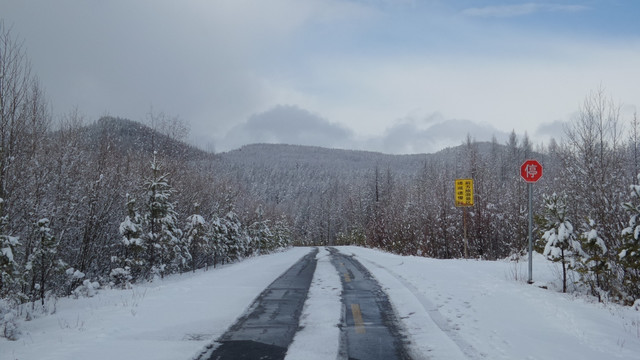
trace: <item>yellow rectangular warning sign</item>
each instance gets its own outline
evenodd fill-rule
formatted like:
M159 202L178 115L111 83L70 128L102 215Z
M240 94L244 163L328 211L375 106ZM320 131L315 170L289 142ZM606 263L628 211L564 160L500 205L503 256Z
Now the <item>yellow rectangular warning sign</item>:
M455 206L459 207L470 206L474 205L473 180L474 179L455 179Z

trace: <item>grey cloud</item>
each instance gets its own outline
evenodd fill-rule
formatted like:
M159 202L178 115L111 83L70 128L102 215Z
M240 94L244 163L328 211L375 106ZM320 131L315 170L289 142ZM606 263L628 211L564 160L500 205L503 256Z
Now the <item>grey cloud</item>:
M536 131L535 135L545 137L553 138L557 139L561 138L564 134L564 129L566 125L565 121L556 120L552 122L546 123L539 125Z
M83 2L62 0L54 2L38 0L36 5L25 2L11 2L2 10L7 22L24 41L35 71L47 89L56 113L62 114L78 106L92 120L107 113L142 121L150 107L176 114L190 122L197 137L211 137L215 134L227 130L247 117L271 98L261 74L260 65L263 57L297 26L297 20L285 11L274 11L266 16L264 10L287 5L281 1L274 5L259 1L249 7L243 2L180 2L156 0Z
M252 143L278 143L317 146L340 148L351 147L354 135L352 131L340 125L332 123L318 115L314 114L307 110L294 106L284 106L280 105L265 112L253 115L245 122L234 127L220 143L222 149L226 150L236 148L242 145Z
M508 134L497 130L489 125L478 124L468 120L445 119L438 113L419 119L404 119L386 130L383 134L365 140L357 139L352 131L338 124L332 123L321 116L296 106L284 106L280 105L262 113L253 115L245 122L234 127L218 144L219 150L224 151L234 149L246 144L257 143L273 143L318 146L334 148L357 149L396 154L433 153L445 147L456 146L462 143L469 133L476 141L490 141L494 135L501 144L507 141Z
M468 120L462 120L452 119L450 120L444 120L430 125L426 128L420 128L415 121L410 121L399 123L388 129L380 139L374 141L378 142L384 152L398 154L423 153L433 153L445 147L458 145L462 143L468 134L478 141L490 141L494 135L499 142L505 142L509 135L488 125L481 125Z

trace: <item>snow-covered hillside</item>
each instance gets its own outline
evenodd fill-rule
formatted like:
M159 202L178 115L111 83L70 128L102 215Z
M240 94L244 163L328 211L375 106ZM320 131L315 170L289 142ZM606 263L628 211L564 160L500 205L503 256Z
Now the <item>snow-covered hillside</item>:
M409 338L415 359L640 359L640 311L613 304L600 304L592 299L557 293L558 277L556 265L538 257L534 259L534 286L514 278L526 276L526 263L515 264L506 261L438 260L416 257L405 257L357 247L339 247L342 253L353 255L374 275L388 294ZM73 359L191 359L203 347L226 330L264 288L307 252L310 248L294 248L287 251L251 259L222 268L194 274L176 275L128 290L101 290L92 298L58 300L54 314L19 323L23 334L17 342L0 339L0 359L20 360ZM318 255L318 265L302 318L305 328L297 334L287 356L291 359L328 358L338 353L339 283L336 270L329 261L330 253L322 248ZM322 352L307 351L317 347L322 338ZM313 321L324 321L314 327Z

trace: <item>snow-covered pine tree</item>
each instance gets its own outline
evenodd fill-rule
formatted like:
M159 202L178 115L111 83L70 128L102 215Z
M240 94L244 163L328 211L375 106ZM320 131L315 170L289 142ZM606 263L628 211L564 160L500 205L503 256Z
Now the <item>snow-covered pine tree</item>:
M207 267L211 265L215 268L218 263L224 264L224 263L229 261L228 256L227 225L225 219L215 215L211 218L208 236L210 245L210 252L207 258Z
M193 272L205 264L207 256L210 252L210 245L208 232L208 226L204 218L200 214L199 204L195 203L195 213L187 218L185 229L184 231L185 245L189 249L190 262L189 266Z
M248 231L249 235L251 238L251 243L253 252L259 255L269 253L275 249L275 244L274 237L269 227L269 220L264 219L264 212L261 206L259 206L256 211L256 215L257 219L249 226Z
M181 241L182 233L177 224L177 214L175 210L175 204L169 199L174 192L168 181L169 174L161 174L161 168L154 154L151 166L153 175L146 182L148 200L145 218L148 227L146 235L147 250L150 269L153 274L161 277L176 270L179 265L186 263Z
M284 216L275 222L272 231L273 235L275 244L275 248L285 248L291 246L291 230L288 224L287 220ZM362 237L364 237L364 232L362 232ZM364 239L362 242L364 243Z
M4 201L0 198L0 220L0 299L14 292L13 286L19 282L18 265L14 257L16 247L19 245L18 238L7 234L8 216L4 214Z
M618 256L620 263L624 269L623 276L623 285L626 297L625 302L631 304L640 298L640 198L640 185L631 185L631 196L632 200L624 204L625 209L629 215L628 227L624 228L622 232L622 244ZM637 178L640 180L640 173Z
M567 292L567 270L573 268L575 263L576 257L583 253L574 230L573 226L567 217L567 199L566 195L560 196L555 193L549 196L544 195L544 205L542 215L538 220L540 229L545 245L543 255L552 261L561 263L562 267L562 280L563 292Z
M595 220L589 219L587 226L587 230L582 233L579 239L583 253L579 258L579 262L576 265L576 270L581 274L581 281L589 287L592 295L597 296L600 302L608 287L607 280L607 275L609 271L609 267L607 261L607 253L608 251L603 239L599 236Z
M53 234L50 226L50 222L48 218L44 218L36 222L34 234L35 240L35 247L31 253L26 267L31 276L31 291L32 301L40 299L43 307L46 293L49 289L49 286L57 272L61 272L64 268L66 264L59 258L58 251L59 241Z
M245 254L247 249L247 236L237 215L233 211L229 211L223 220L226 228L225 248L226 250L226 261L231 262L236 261L246 255Z
M122 252L118 262L120 267L112 270L111 276L116 283L121 283L124 281L125 286L128 277L134 281L141 279L147 271L147 261L145 258L146 245L143 239L143 218L138 212L136 206L136 199L129 194L126 194L127 202L127 209L128 213L124 220L120 225L119 232L122 237L121 243Z

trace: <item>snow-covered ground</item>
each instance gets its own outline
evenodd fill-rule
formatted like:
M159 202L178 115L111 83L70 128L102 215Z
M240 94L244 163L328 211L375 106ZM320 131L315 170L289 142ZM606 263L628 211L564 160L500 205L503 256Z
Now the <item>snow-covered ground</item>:
M0 340L0 360L97 360L190 359L215 338L219 337L268 285L301 257L309 252L309 248L294 248L284 252L248 259L239 263L194 274L175 275L152 283L136 286L131 290L101 290L94 298L74 299L59 299L55 314L19 324L23 333L18 341Z
M523 281L514 281L515 273L523 280L527 277L527 262L517 264L505 261L441 260L413 257L402 257L362 248L340 248L343 253L353 253L383 285L403 322L416 350L416 359L582 359L640 359L640 312L613 304L603 305L592 299L576 297L539 287L558 288L558 264L547 262L541 255L534 258L533 278L536 284L530 285Z
M442 260L399 256L357 247L340 247L341 252L352 254L368 268L387 292L410 339L416 359L640 359L640 312L613 304L600 304L588 298L562 294L555 290L558 280L556 266L537 256L534 261L534 286L515 280L514 273L526 278L526 263L515 265L506 261ZM266 286L311 249L295 248L283 252L251 259L215 270L175 276L148 284L136 286L131 290L101 290L92 298L58 300L55 314L20 323L22 334L18 341L0 340L0 360L82 359L190 359L204 346L224 332ZM301 321L304 328L295 336L286 359L332 359L337 355L339 335L337 324L340 320L340 280L326 250L322 249L317 255L318 264Z

